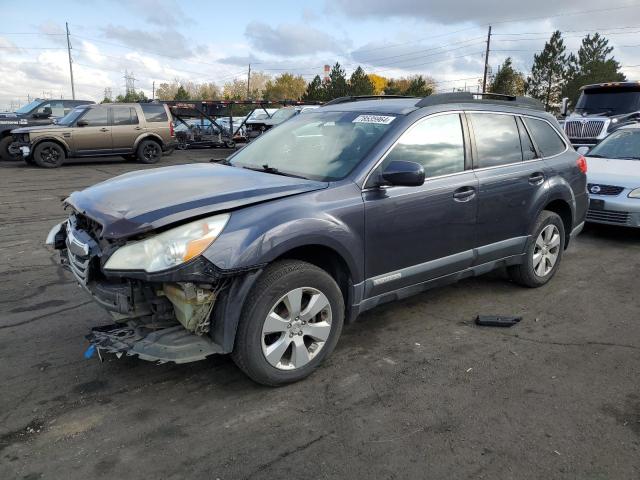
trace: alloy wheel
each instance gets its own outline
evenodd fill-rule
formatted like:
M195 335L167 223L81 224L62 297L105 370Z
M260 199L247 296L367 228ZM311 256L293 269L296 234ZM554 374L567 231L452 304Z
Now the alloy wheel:
M558 259L561 247L560 242L561 238L559 230L555 224L550 224L542 229L536 240L533 255L533 265L535 274L539 277L544 277L551 272Z
M283 370L291 370L301 368L311 361L323 348L330 334L332 326L332 312L329 300L321 291L310 287L302 287L290 291L278 300L265 318L262 330L262 351L267 361L276 368Z
M55 164L58 162L59 158L59 153L55 148L49 147L47 147L42 150L41 156L42 160L46 163Z
M144 147L143 154L145 158L145 159L150 160L156 159L159 155L159 151L160 149L158 145L154 144L149 144Z

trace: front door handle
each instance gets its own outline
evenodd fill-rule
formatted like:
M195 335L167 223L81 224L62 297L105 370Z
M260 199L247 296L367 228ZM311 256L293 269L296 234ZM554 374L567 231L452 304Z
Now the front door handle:
M541 172L536 172L532 174L531 174L528 180L530 184L535 185L539 185L543 182L545 178L543 173Z
M468 201L475 196L476 192L475 188L467 186L456 189L453 195L454 200L460 202L464 202Z
M110 130L107 128L102 128L101 127L100 132L107 132Z

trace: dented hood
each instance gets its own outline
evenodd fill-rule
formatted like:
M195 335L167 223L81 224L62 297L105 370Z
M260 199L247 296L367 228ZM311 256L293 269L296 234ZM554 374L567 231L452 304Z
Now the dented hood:
M266 173L235 167L213 164L190 164L132 172L95 185L82 191L72 193L66 201L70 206L101 224L103 228L102 234L104 238L113 239L124 238L195 217L234 209L252 204L320 189L327 187L327 183Z

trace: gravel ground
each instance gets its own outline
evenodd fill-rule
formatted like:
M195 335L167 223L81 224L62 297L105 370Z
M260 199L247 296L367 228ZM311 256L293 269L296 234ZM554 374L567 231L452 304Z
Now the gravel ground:
M508 283L501 271L371 310L347 327L333 355L310 379L284 388L268 389L250 382L226 356L186 365L157 365L132 358L83 359L88 328L110 320L55 262L42 243L50 227L64 216L60 201L67 193L134 169L155 167L107 160L71 164L55 170L41 170L17 163L0 163L0 383L0 479L53 479L122 478L185 479L333 478L526 479L640 479L640 231L589 226L565 254L559 273L549 285L537 290L523 289ZM522 314L522 323L510 329L479 328L471 321L477 313ZM160 165L201 162L227 155L224 150L176 152Z

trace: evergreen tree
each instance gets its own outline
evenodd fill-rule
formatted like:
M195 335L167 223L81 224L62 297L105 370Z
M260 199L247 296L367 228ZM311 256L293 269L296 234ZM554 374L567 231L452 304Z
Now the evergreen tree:
M511 57L507 57L503 63L499 68L497 73L489 85L489 92L508 95L524 95L525 91L525 80L523 74L515 70L513 66Z
M174 100L185 101L190 99L190 96L186 89L181 85L180 85L174 97Z
M418 75L410 79L407 89L403 93L404 95L420 97L430 96L434 91L434 84L431 78L425 79L422 75Z
M305 101L321 101L325 100L325 91L323 87L322 81L319 75L316 75L312 81L307 85L306 91L302 98Z
M349 81L349 94L354 96L365 95L372 95L374 92L374 86L370 79L366 74L362 68L359 65L356 70L352 74Z
M560 31L555 31L552 35L550 39L545 45L541 53L534 55L534 62L528 84L528 91L531 96L538 99L544 103L546 110L557 110L561 102L562 92L564 84L567 58L565 53L566 49Z
M563 89L563 95L569 98L572 105L575 105L580 94L580 87L589 84L627 80L620 70L620 65L611 55L613 49L606 38L597 33L592 36L588 34L583 40L577 56L570 54L566 74L566 83Z
M329 81L326 86L327 90L327 100L331 100L340 97L347 96L349 93L349 89L346 78L346 74L338 62L332 67L329 77Z

